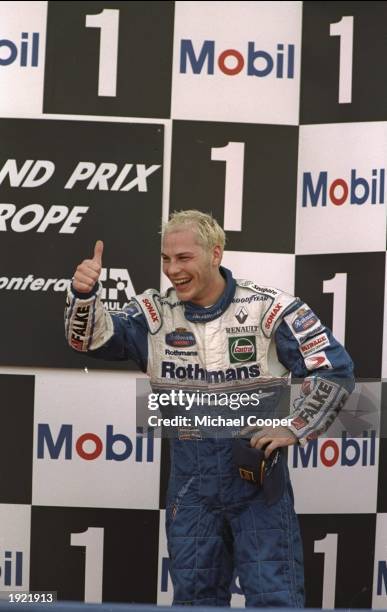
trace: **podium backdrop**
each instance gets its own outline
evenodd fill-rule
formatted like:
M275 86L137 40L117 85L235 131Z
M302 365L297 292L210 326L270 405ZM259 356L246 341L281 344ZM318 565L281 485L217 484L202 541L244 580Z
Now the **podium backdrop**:
M169 604L172 596L164 530L165 493L168 469L167 447L151 430L136 427L136 379L143 378L130 363L98 362L69 350L63 338L63 310L66 287L77 263L92 255L95 239L105 240L102 280L106 308L119 311L134 293L168 284L160 274L160 225L170 210L194 208L214 213L228 235L224 263L237 276L278 287L302 297L343 342L355 361L357 385L346 412L328 435L302 449L290 448L288 458L304 540L308 607L387 608L387 389L386 262L387 123L387 2L6 2L0 2L0 466L0 590L58 591L58 599ZM244 605L235 575L233 605Z

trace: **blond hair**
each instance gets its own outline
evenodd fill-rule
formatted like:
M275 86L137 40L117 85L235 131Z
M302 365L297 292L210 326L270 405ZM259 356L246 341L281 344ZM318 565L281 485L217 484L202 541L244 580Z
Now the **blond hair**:
M226 239L225 233L216 220L212 215L196 210L185 210L177 212L172 213L168 222L163 225L162 232L162 238L164 238L165 234L174 231L191 228L195 230L200 244L205 248L209 250L216 246L220 246L223 250L225 245Z

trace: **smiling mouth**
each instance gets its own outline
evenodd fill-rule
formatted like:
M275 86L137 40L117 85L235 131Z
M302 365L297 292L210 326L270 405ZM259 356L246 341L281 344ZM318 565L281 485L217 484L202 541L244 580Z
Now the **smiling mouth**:
M177 280L173 281L174 284L177 289L178 289L185 286L192 281L190 280L192 279L183 279L181 280Z

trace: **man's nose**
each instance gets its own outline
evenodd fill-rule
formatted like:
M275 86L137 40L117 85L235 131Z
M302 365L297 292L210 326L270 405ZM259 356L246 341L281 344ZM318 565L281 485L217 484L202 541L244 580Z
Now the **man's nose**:
M181 266L180 262L176 260L173 260L168 263L168 275L172 277L173 277L179 274L181 270Z

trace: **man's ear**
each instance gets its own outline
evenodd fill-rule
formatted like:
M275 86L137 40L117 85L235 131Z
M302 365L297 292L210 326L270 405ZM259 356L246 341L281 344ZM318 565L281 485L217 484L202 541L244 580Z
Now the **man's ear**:
M221 262L223 254L223 250L221 246L220 245L216 245L213 249L213 253L212 262L214 265L219 266Z

